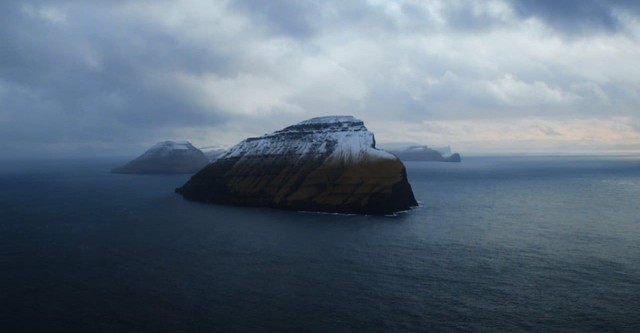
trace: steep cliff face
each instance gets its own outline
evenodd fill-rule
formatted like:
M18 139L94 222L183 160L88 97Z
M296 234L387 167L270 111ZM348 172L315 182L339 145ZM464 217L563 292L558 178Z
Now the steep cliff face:
M361 121L349 116L335 116L314 118L261 137L247 139L232 148L194 176L186 184L175 190L189 200L240 205L261 206L295 210L372 214L387 214L408 209L417 205L402 162L392 154L376 149L373 133L369 132Z
M164 173L194 173L208 164L208 160L203 153L188 142L164 141L156 144L139 157L131 161L125 165L112 170L113 173L155 174Z

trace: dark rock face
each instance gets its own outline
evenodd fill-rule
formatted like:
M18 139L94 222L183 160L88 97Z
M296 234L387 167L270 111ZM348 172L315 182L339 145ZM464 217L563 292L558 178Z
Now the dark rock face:
M426 146L413 146L403 150L389 151L403 161L428 161L451 162L460 162L461 158L459 154L455 153L447 157L444 157L443 154L436 150L429 148Z
M445 161L450 162L461 162L461 156L457 153L455 153L450 156L446 158L445 157Z
M214 203L269 207L293 210L367 214L387 214L408 209L417 205L402 162L389 153L376 149L373 134L365 128L363 122L352 117L338 116L311 119L264 136L244 140L195 175L175 192L181 193L185 199Z
M145 174L160 174L165 173L169 174L176 173L194 173L201 169L208 164L208 160L203 153L188 142L184 142L164 141L156 144L142 155L123 166L113 169L112 173Z

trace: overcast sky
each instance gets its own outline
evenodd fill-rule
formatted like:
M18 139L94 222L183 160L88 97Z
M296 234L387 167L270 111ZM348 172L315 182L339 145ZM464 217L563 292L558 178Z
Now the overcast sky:
M500 152L575 152L640 150L640 3L636 0L559 0L433 1L371 0L353 1L249 0L231 1L191 0L176 1L80 0L23 1L5 0L0 5L0 152L2 156L136 155L161 139L189 140L197 146L232 145L247 137L264 134L318 115L349 114L362 119L380 143L411 142L437 146L451 144L455 150L465 153Z

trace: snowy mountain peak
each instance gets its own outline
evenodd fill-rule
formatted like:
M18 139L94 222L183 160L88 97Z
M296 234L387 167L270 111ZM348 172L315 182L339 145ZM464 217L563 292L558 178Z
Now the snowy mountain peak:
M188 150L192 148L195 148L190 142L186 141L177 141L165 140L167 141L158 142L147 151L150 152L163 151L184 150Z
M365 162L372 159L396 159L394 155L375 148L375 139L373 133L367 130L362 121L350 116L329 116L309 119L270 134L255 138L248 138L232 148L220 158L263 156L296 156L300 158L304 156L327 156L332 160L339 162L350 163L361 161Z
M123 166L113 169L112 172L119 173L194 173L209 163L204 154L187 141L170 141L168 140L157 143L140 156Z
M362 121L350 116L331 116L310 119L269 134L244 140L197 173L187 183L175 190L189 200L239 205L262 206L294 210L373 214L387 214L406 210L417 205L402 162L395 156L385 151L376 149L374 135L366 129Z
M362 121L352 116L326 116L322 117L318 117L309 119L285 128L270 135L294 132L295 133L329 132L366 131L367 130Z

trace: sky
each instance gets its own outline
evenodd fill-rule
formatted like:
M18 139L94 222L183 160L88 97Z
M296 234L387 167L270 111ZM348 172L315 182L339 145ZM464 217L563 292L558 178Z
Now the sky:
M312 117L327 115L352 115L364 121L380 144L409 143L451 147L464 154L503 153L600 153L640 151L640 2L633 0L442 0L424 1L396 0L310 1L288 0L187 0L179 1L157 0L70 0L28 1L4 0L0 6L0 157L136 155L161 140L189 140L196 146L230 146L245 138L265 134Z

